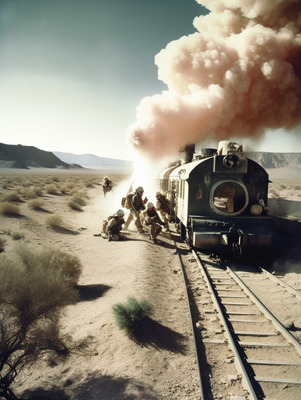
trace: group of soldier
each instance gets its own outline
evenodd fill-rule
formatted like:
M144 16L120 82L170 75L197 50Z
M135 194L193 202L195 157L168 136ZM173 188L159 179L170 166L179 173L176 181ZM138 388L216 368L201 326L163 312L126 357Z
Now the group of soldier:
M169 232L170 208L170 202L166 195L160 192L156 192L156 207L152 202L148 201L147 197L143 198L144 191L143 187L139 186L131 197L130 203L128 207L129 209L129 213L125 222L124 218L125 214L123 210L119 209L114 215L107 218L104 222L102 234L110 240L117 241L125 238L121 231L127 231L130 224L133 220L139 233L144 233L149 229L150 239L155 243L157 243L157 237L160 233L163 226L165 232Z

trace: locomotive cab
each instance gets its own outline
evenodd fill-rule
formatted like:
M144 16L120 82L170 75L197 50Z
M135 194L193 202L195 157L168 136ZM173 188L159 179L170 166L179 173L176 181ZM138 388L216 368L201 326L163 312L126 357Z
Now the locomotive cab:
M175 213L181 236L191 247L198 248L204 251L219 253L243 254L264 250L271 245L272 231L270 218L266 215L268 187L268 174L260 165L244 156L242 151L230 152L217 151L214 155L205 156L174 168L169 172L167 181L169 190L172 186L175 191Z

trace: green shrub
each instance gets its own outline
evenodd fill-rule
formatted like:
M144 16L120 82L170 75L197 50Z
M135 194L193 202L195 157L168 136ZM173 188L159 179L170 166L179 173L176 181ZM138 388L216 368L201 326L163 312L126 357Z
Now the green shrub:
M152 315L153 307L147 300L143 299L140 302L130 296L125 304L118 303L113 306L113 312L117 324L120 330L124 330L129 338L134 339L137 333L141 327L146 316Z
M18 206L10 202L6 201L5 201L1 203L0 204L0 214L2 215L11 216L18 215L20 214L20 210Z
M11 236L13 240L16 240L14 241L20 240L25 238L25 235L23 233L17 232L14 232L10 233L10 235Z
M70 283L70 268L78 271L79 261L74 257L67 256L55 250L46 250L36 254L23 244L17 244L15 254L9 258L4 254L0 254L0 377L0 398L16 399L10 387L20 372L24 367L34 363L47 352L56 354L60 356L68 356L71 351L76 348L77 344L73 342L69 336L61 333L59 321L63 307L73 303L77 300L77 292ZM78 276L78 272L71 274Z

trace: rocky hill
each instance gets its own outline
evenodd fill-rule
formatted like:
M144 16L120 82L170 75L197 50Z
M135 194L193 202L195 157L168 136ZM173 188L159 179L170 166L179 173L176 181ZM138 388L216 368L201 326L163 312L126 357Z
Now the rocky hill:
M69 169L70 168L82 168L78 165L71 165L61 160L51 152L44 151L32 146L15 145L11 145L0 143L0 168L15 168L26 169L30 167L57 168Z
M280 153L258 152L246 152L245 155L249 158L255 161L260 164L263 168L268 169L280 168L287 167L297 167L301 165L301 153Z

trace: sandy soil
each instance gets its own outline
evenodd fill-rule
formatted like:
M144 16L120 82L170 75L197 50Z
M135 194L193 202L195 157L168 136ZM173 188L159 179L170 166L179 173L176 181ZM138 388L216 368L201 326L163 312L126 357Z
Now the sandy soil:
M88 197L82 212L71 210L68 204L72 193L57 195L44 193L42 197L44 201L43 211L32 210L28 205L28 200L19 203L21 218L0 216L0 237L7 240L6 253L13 252L15 242L7 232L20 232L24 234L24 240L35 248L40 248L46 244L77 256L83 264L83 272L79 284L80 302L66 308L62 322L63 330L72 334L76 340L90 335L94 341L93 351L86 356L73 355L66 361L46 357L35 366L23 372L14 385L15 391L24 398L49 399L103 399L107 400L164 399L181 399L199 400L197 367L182 277L174 245L169 234L160 235L161 243L155 246L149 239L147 234L138 234L132 226L125 242L111 242L93 235L101 230L102 220L119 208L121 188L127 185L127 177L112 177L116 184L115 190L104 198L100 185L104 176L100 173L93 175L94 183L89 189L80 183L88 178L83 175L75 177L76 184ZM132 341L117 327L111 307L118 302L125 302L129 297L146 298L154 305L154 312L147 335L141 346ZM271 186L271 200L276 199L270 208L272 213L300 219L301 182L294 180L274 180ZM65 231L57 232L46 225L46 218L52 214L58 214L63 218ZM292 282L300 273L300 265L298 260L287 274ZM15 191L14 174L11 183L0 190L2 196ZM55 173L58 186L68 173ZM7 176L3 172L0 176L2 185ZM293 210L284 206L294 202ZM42 179L52 176L50 171ZM22 184L28 178L23 175ZM290 202L283 205L281 201Z
M116 210L112 206L116 192L109 193L105 199L100 186L95 186L87 191L89 198L83 212L72 211L67 205L71 196L46 195L42 197L45 203L44 211L31 210L26 203L19 203L22 217L18 218L0 216L1 229L2 233L0 237L7 240L6 253L13 251L14 242L6 232L23 232L26 242L36 248L46 245L74 254L80 259L83 265L83 272L79 282L80 300L77 304L66 308L62 322L63 330L71 334L75 340L92 335L94 343L92 354L82 356L74 355L65 361L46 357L34 367L30 368L20 375L14 387L17 393L27 398L35 396L52 399L163 399L199 399L198 386L197 367L181 274L175 249L168 233L161 236L161 245L154 245L146 234L139 234L134 230L127 235L128 240L121 242L110 242L100 237L92 236L100 231L103 219ZM132 341L117 327L112 311L112 306L119 302L124 303L129 297L134 297L138 300L145 298L152 303L154 310L145 342L140 345ZM62 217L66 228L65 232L57 232L46 226L46 218L53 213L58 214ZM11 188L1 191L7 194L15 189ZM115 182L122 181L121 177L116 177ZM99 182L103 181L100 175Z

